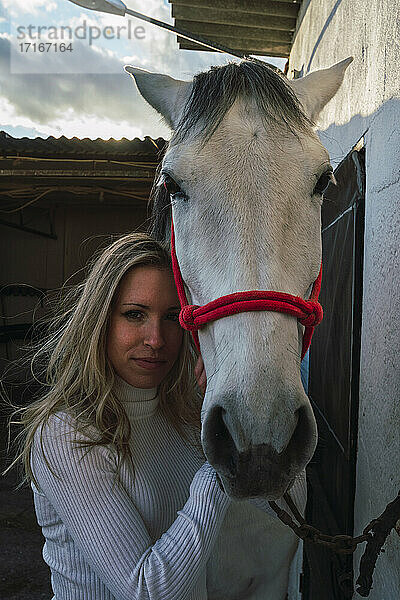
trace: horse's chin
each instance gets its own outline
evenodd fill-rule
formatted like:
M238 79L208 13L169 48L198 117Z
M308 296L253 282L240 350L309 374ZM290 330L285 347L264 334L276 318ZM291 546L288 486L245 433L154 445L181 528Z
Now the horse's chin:
M247 478L243 481L236 477L231 478L218 473L218 481L221 488L230 498L237 500L244 500L252 498L262 498L271 501L281 499L291 488L295 481L295 477L290 478L283 475L277 481L253 480L250 483Z

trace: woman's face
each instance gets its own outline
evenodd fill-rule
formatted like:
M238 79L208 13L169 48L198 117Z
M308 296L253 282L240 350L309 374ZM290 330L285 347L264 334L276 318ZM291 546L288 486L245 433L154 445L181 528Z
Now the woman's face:
M183 332L178 319L180 307L173 277L169 270L145 266L133 268L125 274L119 286L112 310L107 340L107 356L116 373L132 386L146 389L158 386L172 368L178 356L182 341Z

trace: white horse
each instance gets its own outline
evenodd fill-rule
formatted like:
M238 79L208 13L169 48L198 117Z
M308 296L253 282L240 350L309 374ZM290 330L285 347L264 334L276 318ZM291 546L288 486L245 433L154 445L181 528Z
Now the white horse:
M192 303L202 305L221 296L244 290L275 290L307 298L321 265L321 216L322 193L332 175L328 154L311 126L325 104L334 96L342 81L351 57L330 68L290 82L269 67L250 61L213 68L188 82L128 66L141 94L166 120L173 132L162 166L161 181L170 193L165 197L160 192L158 234L167 235L170 219L168 206L172 205L177 257ZM226 492L234 498L208 567L208 591L210 600L283 600L287 595L290 565L298 545L293 533L268 512L266 500L246 501L250 498L279 499L289 488L301 510L305 504L304 470L315 449L317 438L316 421L300 380L300 359L303 328L294 317L284 314L266 311L241 313L215 321L198 332L208 380L202 411L202 443L206 457L218 472Z

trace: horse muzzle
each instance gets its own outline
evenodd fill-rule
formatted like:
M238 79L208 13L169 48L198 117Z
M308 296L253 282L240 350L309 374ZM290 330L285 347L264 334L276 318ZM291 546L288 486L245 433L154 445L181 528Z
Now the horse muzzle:
M274 500L280 498L289 490L298 474L302 471L313 455L316 446L317 436L315 420L311 408L302 405L294 414L295 426L284 448L279 453L267 440L263 443L254 443L244 435L242 430L239 435L237 429L241 426L231 418L227 418L226 410L221 406L215 405L207 411L203 422L202 433L202 442L204 451L208 461L215 469L220 477L227 494L233 498L240 499L255 497L262 497L269 500ZM235 441L240 437L240 444Z

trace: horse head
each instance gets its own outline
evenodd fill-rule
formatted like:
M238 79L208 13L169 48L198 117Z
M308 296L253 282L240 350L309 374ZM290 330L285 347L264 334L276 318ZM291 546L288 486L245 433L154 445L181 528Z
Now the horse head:
M332 67L290 82L266 65L250 61L215 67L187 82L132 67L125 68L134 78L141 94L165 119L174 132L163 160L156 205L158 233L167 236L172 206L177 256L184 281L193 304L203 305L220 296L247 290L274 290L306 298L319 272L321 261L321 215L322 193L332 175L328 154L313 129L313 121L339 88L351 57ZM218 472L227 493L236 498L261 496L271 499L279 498L287 491L312 457L317 439L315 417L300 380L300 362L303 328L295 318L286 314L262 311L240 313L210 323L198 332L208 380L207 390L202 407L202 443L206 457Z

